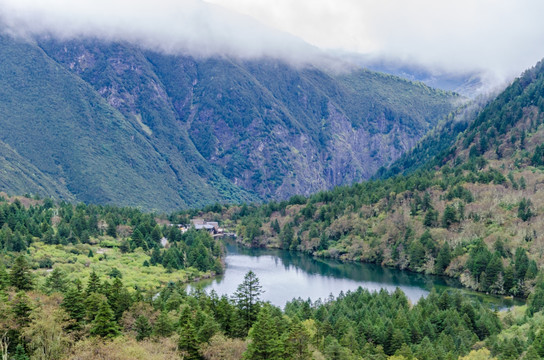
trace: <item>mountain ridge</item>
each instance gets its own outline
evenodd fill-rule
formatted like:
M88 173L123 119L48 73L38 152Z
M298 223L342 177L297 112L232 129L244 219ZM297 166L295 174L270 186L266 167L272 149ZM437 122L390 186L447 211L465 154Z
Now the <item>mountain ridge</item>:
M34 43L24 43L2 36L3 52L8 58L3 64L5 85L11 85L1 106L6 130L0 138L54 181L65 181L68 190L76 201L112 203L162 210L197 207L216 202L247 202L270 199L283 199L296 194L309 194L335 186L368 178L382 165L392 161L409 148L444 115L451 111L460 97L419 84L364 70L350 74L331 74L315 68L296 69L277 61L242 61L220 58L196 59L185 56L166 55L140 49L127 43L107 43L97 40L60 41L52 39L39 39ZM39 89L21 88L17 82L35 83ZM34 125L25 131L22 124L30 119ZM23 101L23 105L16 108L16 101ZM24 145L15 138L23 139Z

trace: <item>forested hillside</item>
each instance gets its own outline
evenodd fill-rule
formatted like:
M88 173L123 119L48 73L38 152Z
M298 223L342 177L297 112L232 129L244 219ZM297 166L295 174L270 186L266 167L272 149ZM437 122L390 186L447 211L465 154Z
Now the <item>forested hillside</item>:
M0 355L10 359L146 360L195 359L299 359L445 360L450 359L537 359L544 356L544 301L544 280L541 275L526 306L499 313L478 302L455 291L431 292L427 297L412 305L400 289L390 294L385 291L371 293L362 289L326 299L310 300L294 299L282 310L260 300L263 290L256 275L249 271L235 293L228 295L207 294L197 289L187 294L186 282L209 271L220 271L221 246L206 232L188 231L183 235L177 227L158 225L166 219L156 219L135 209L84 205L59 204L25 197L0 199L0 242L2 249L0 268ZM162 249L163 234L170 244Z
M543 265L544 238L542 234L543 214L544 154L542 141L544 134L544 64L540 63L525 73L479 113L477 117L448 150L442 151L431 159L430 164L403 176L371 181L316 194L308 198L296 196L287 201L270 203L266 205L224 209L221 214L208 214L234 220L242 241L251 246L270 246L307 252L316 255L356 261L372 262L414 271L458 277L464 285L485 292L525 297L533 292L537 276ZM404 162L410 164L412 160L408 158Z
M200 59L149 52L125 43L108 43L90 39L66 42L49 39L24 42L2 34L0 42L3 59L0 69L0 125L0 140L12 150L11 160L22 159L0 174L2 189L14 194L33 193L92 203L141 206L146 209L170 210L203 206L214 202L237 203L269 199L284 199L295 194L307 194L368 178L381 166L395 160L459 103L459 96L390 76L362 70L346 73L331 73L315 68L294 68L275 60L242 61L225 58Z
M259 300L263 290L256 275L249 271L235 293L228 295L207 294L197 289L188 294L185 288L188 281L222 271L222 247L206 232L188 231L184 233L164 220L134 209L105 206L60 204L27 197L8 197L3 193L0 202L0 245L2 249L0 268L0 355L10 359L113 359L117 360L154 359L368 359L423 360L470 359L537 359L544 355L544 316L544 279L540 276L526 306L499 313L493 311L484 304L454 291L432 292L425 298L412 305L401 291L372 293L362 289L326 299L306 300L294 299L282 310Z

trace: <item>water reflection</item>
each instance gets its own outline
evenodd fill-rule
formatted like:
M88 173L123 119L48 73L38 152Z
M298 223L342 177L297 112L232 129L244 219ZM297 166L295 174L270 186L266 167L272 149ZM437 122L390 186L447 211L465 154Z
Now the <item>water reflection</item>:
M454 279L420 274L383 267L379 265L336 261L337 260L315 258L302 253L265 249L249 249L232 242L227 242L226 270L224 275L215 279L203 281L198 285L209 291L213 289L219 294L233 294L247 272L251 270L256 273L265 292L262 296L263 300L268 301L277 306L283 307L286 303L294 298L312 299L313 301L328 298L331 294L336 297L341 291L356 290L359 286L374 291L382 289L392 292L398 287L405 293L412 303L427 295L432 288L460 288L460 284ZM463 289L464 294L488 303L492 306L499 309L511 306L521 302L510 299L485 295Z

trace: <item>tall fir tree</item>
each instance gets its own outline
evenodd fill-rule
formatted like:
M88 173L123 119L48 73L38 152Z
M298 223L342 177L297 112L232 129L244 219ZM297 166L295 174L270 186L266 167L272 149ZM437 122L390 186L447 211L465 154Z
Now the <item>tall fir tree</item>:
M283 359L283 352L277 328L273 320L269 306L265 305L261 309L256 320L251 329L248 336L251 341L248 345L247 351L244 355L244 359L249 360L256 360L275 359L279 360Z
M142 315L140 315L136 320L134 326L135 329L137 334L136 337L136 341L141 341L151 336L152 332L153 329L146 316Z
M99 292L100 286L101 286L99 277L98 276L94 270L93 270L90 275L87 283L86 292L87 297L93 293L95 293Z
M246 274L242 283L238 285L237 290L234 294L233 298L240 314L242 330L247 333L256 319L260 306L260 296L263 292L262 287L259 282L259 280L254 272L250 270Z
M45 284L46 290L47 288L48 293L55 293L53 292L65 293L68 287L68 284L65 272L57 267L50 273L46 280Z
M155 323L153 331L154 335L160 337L167 337L171 335L173 331L173 325L171 321L170 320L168 313L166 311L162 311L158 317Z
M24 347L20 344L18 344L16 348L15 355L14 354L13 360L29 360L29 358L25 351Z
M184 359L191 360L197 360L202 359L198 352L199 348L197 337L197 333L195 329L193 317L188 307L185 307L182 311L182 313L180 317L179 332L178 348L182 353Z
M33 281L30 266L25 256L21 255L16 258L14 263L11 269L10 276L10 281L11 285L20 290L26 291L33 289Z
M6 290L7 288L10 284L10 278L8 273L7 272L4 264L0 262L0 291Z
M91 325L90 334L96 336L107 338L112 338L118 336L120 333L120 331L117 324L114 320L114 315L107 301L102 301L99 308L96 316Z

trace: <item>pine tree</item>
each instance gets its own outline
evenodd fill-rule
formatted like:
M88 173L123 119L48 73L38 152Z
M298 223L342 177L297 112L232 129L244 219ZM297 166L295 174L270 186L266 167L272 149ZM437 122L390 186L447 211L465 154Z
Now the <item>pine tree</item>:
M284 341L284 359L301 360L306 360L311 359L311 353L309 349L310 340L310 336L298 318L295 317L292 321L290 326L286 337Z
M444 211L443 217L442 220L442 225L444 228L448 228L454 223L458 221L456 211L454 207L450 205L447 205Z
M112 338L118 336L120 333L117 323L114 320L114 315L107 301L102 301L99 308L96 316L91 325L90 334L106 338Z
M29 360L29 358L26 353L23 346L20 344L18 344L16 348L15 356L14 356L13 360Z
M162 260L160 250L156 247L155 247L152 252L150 260L151 265L156 265L162 263Z
M294 236L294 232L293 227L291 223L286 223L280 233L280 239L282 246L283 249L289 249L293 240Z
M75 320L74 324L69 327L74 330L78 330L83 322L85 318L86 313L83 295L81 291L78 287L73 287L68 290L65 296L61 305L69 315L71 319Z
M272 359L282 359L282 354L278 332L271 315L269 306L263 306L260 311L256 320L251 329L248 336L251 340L243 359L251 360Z
M0 291L2 291L6 289L10 284L10 278L3 263L0 263Z
M436 260L435 267L435 272L438 274L443 274L445 269L449 266L451 259L451 253L449 245L445 243L440 250L440 251Z
M234 294L234 301L241 315L242 328L246 333L250 329L258 314L260 301L260 296L263 292L259 280L253 271L249 270L246 274L242 283L238 285L237 290Z
M151 324L150 324L148 319L144 315L140 315L136 320L134 326L137 333L136 340L139 341L143 340L151 336L152 330L153 330Z
M96 292L93 292L85 298L84 303L85 308L86 312L86 316L87 322L92 322L96 317L99 309L102 302L107 300L104 295Z
M100 285L100 280L98 276L94 270L93 270L88 280L86 291L86 295L88 296L93 293L97 293L99 291Z
M426 191L422 200L421 206L423 211L426 211L433 208L432 205L430 194L427 192Z
M106 234L114 238L118 237L117 236L116 224L112 221L108 221Z
M145 250L147 250L148 247L143 235L139 229L137 229L133 232L132 237L132 248L134 249L139 247Z
M152 241L156 244L160 244L160 240L163 236L160 228L159 225L155 225L151 233L151 237Z
M272 222L271 227L273 231L277 234L280 234L281 230L279 223L277 219L276 219Z
M50 274L47 278L45 284L45 286L50 294L56 292L62 293L66 292L68 285L66 275L61 269L57 267Z
M25 291L33 289L33 284L31 272L30 267L24 255L19 255L15 260L14 264L11 269L10 275L10 279L11 285L17 288L17 289Z
M499 276L503 270L502 262L499 254L495 253L490 261L487 266L485 271L486 275L486 280L484 284L481 284L484 286L484 290L487 291L496 283Z
M155 323L154 328L154 335L160 337L167 337L171 335L173 331L173 325L171 322L167 312L163 311L162 311L158 317Z
M30 323L30 315L32 311L32 307L30 305L30 300L25 292L21 291L16 294L13 305L13 311L16 320L19 326L23 327Z
M434 210L431 208L426 212L423 223L426 227L431 227L435 226L438 218L438 212Z
M123 312L129 309L131 305L132 301L131 297L127 290L123 285L122 281L118 278L115 278L110 290L107 294L109 304L111 308L114 313L114 317L117 322L122 316Z
M197 335L194 325L194 321L187 306L185 307L180 317L178 349L184 354L184 359L193 360L197 360L201 358L198 352L199 348L198 344Z

